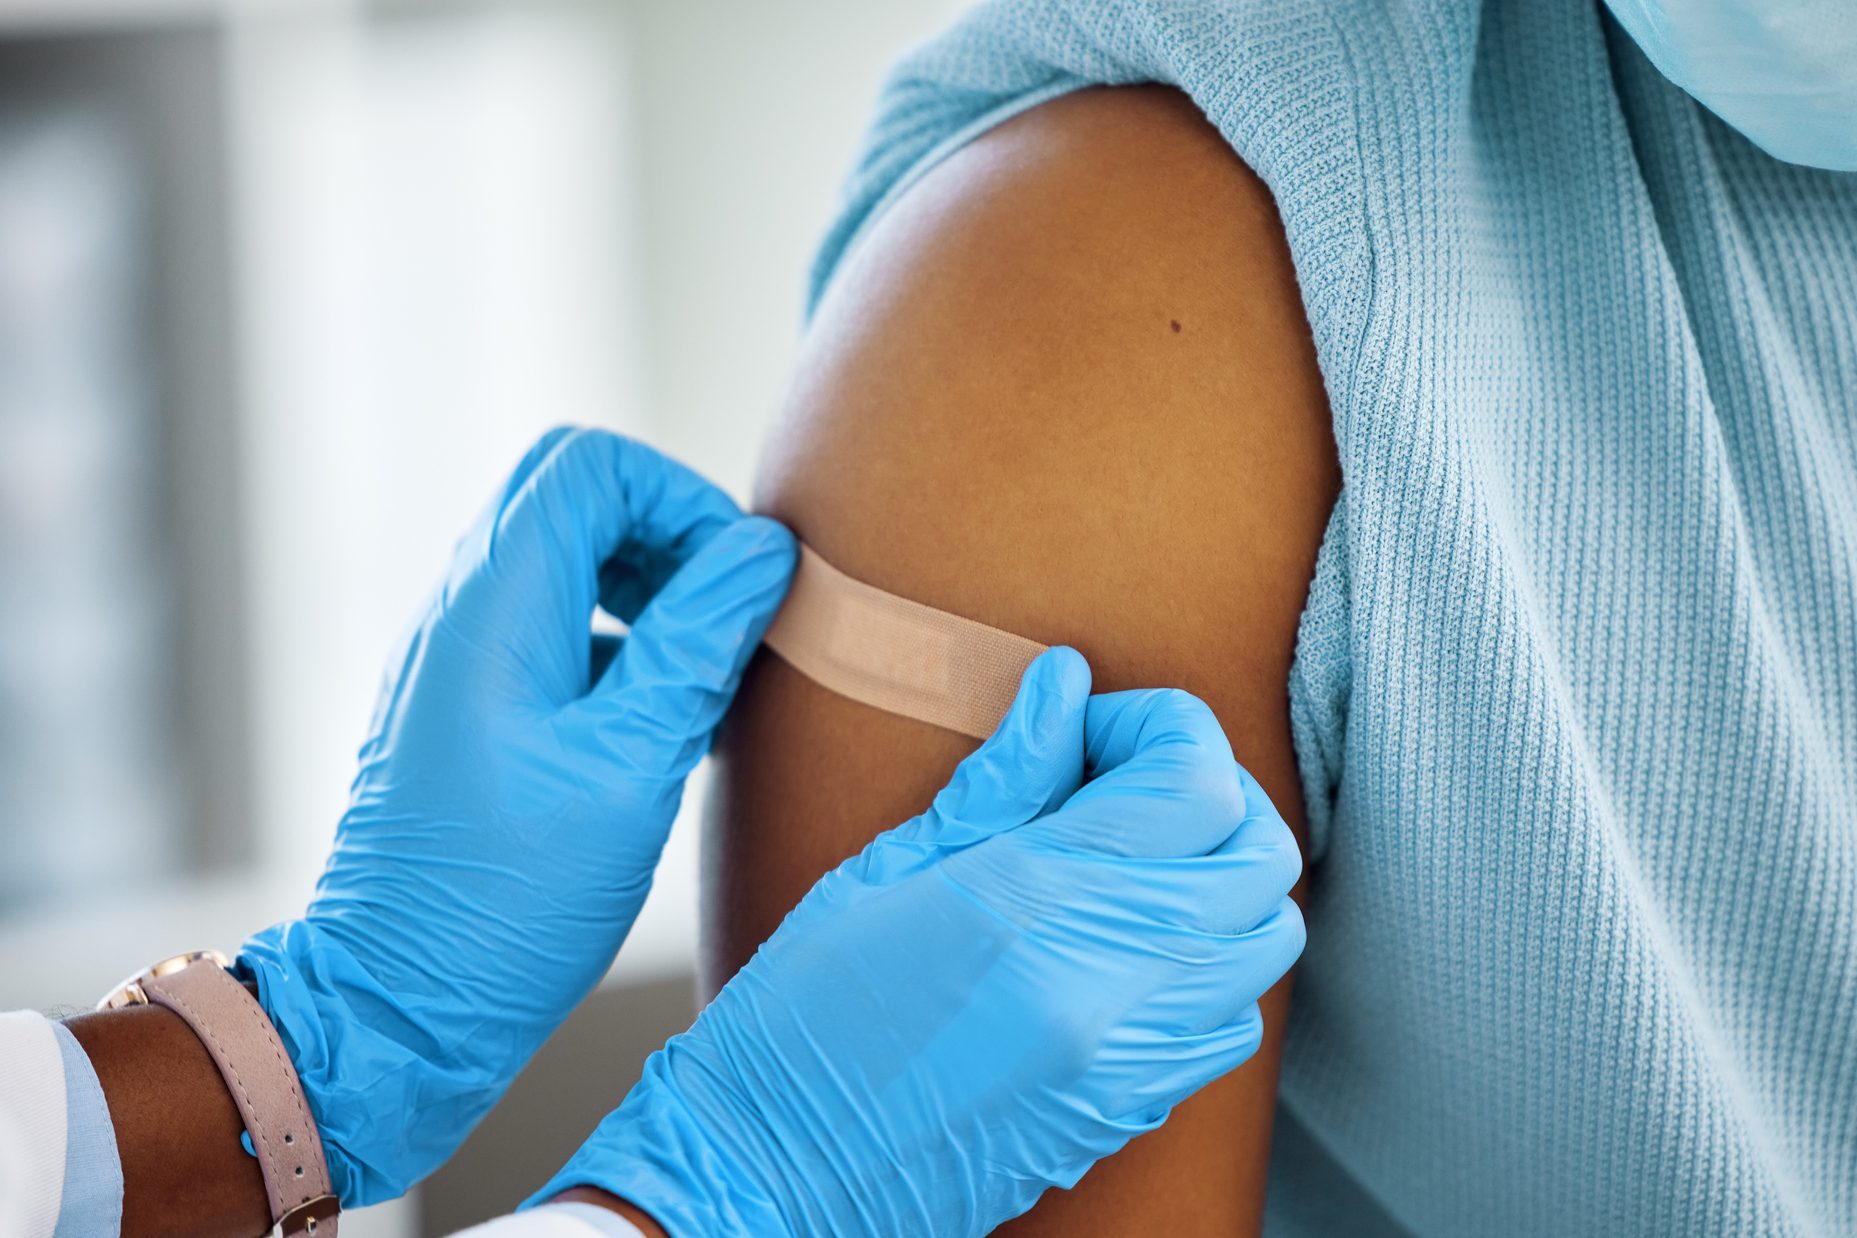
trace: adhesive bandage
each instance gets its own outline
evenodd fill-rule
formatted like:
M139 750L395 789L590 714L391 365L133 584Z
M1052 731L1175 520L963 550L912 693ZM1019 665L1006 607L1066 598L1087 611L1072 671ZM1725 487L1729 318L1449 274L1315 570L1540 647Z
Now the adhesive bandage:
M981 739L990 736L1010 707L1026 668L1047 646L993 627L892 595L842 573L802 543L798 566L785 603L766 633L765 642L795 669L834 693L888 711Z

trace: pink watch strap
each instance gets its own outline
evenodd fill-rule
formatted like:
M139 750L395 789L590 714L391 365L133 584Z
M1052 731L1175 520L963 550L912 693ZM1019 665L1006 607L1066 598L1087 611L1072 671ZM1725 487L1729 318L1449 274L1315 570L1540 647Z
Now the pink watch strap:
M146 978L140 983L150 1002L171 1009L191 1026L221 1072L249 1133L265 1182L274 1222L284 1237L336 1238L339 1203L332 1191L319 1133L303 1097L297 1075L271 1022L255 999L231 974L211 963L199 962L164 976Z

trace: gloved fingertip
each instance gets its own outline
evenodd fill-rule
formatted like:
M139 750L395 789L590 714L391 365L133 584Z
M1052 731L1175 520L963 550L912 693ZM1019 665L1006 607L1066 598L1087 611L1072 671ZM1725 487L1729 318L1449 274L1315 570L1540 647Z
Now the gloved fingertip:
M767 569L790 575L798 561L798 541L782 522L763 515L748 515L730 527L743 539L743 556L766 562Z
M697 694L691 700L729 697L783 600L797 562L797 545L791 533L774 520L759 516L736 519L717 532L678 570L635 620L625 650L596 683L595 695L609 694L629 684L650 682ZM713 725L709 705L698 712L703 730Z
M740 599L760 599L764 594L778 590L767 605L777 606L797 562L797 545L791 533L777 522L765 517L755 516L736 519L715 532L661 590L654 602L660 608L685 612L694 606L705 609L736 604Z
M1060 645L1049 648L1031 663L1021 684L1033 682L1056 700L1067 713L1086 707L1092 686L1092 670L1082 654L1070 646Z
M1090 697L1091 673L1087 662L1074 648L1058 647L1045 651L1027 667L1012 705L992 735L957 768L955 775L936 799L936 814L945 822L940 835L965 845L991 832L1013 828L1037 817L1075 792L1083 775L1083 724ZM959 821L962 825L951 829L945 823Z
M770 620L783 601L798 561L798 541L781 523L763 516L748 516L723 528L697 556L712 581L713 592L719 599L742 608L755 623L754 639L758 643L762 625Z
M505 488L504 501L512 498L562 441L576 432L577 426L563 424L553 427L538 438L527 450L511 474Z
M1080 746L1083 721L1090 694L1091 670L1082 655L1068 646L1056 646L1040 654L1025 670L1013 703L988 746L1011 747L1032 758L1055 749L1067 750Z

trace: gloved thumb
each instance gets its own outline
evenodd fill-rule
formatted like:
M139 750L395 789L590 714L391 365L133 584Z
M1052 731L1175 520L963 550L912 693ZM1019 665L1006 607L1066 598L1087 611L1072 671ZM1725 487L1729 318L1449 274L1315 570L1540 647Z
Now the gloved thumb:
M958 851L1033 820L1065 802L1082 784L1085 754L1084 731L1092 679L1087 661L1074 649L1059 645L1038 656L1026 670L1012 706L991 737L959 764L946 787L937 795L929 811L878 837L852 864L855 876L872 883L890 882L941 854Z
M625 763L628 773L680 781L703 755L715 727L732 700L744 669L786 594L797 559L797 545L791 533L776 521L759 516L742 518L724 527L682 565L643 609L591 692L569 708L594 727L594 737L611 759Z

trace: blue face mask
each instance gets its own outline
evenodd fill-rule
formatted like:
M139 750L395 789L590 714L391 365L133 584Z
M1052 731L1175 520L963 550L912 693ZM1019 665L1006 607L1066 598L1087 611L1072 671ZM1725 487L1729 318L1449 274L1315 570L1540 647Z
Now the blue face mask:
M1662 74L1766 151L1784 161L1832 170L1857 170L1857 4L1849 0L1605 0L1617 19Z

